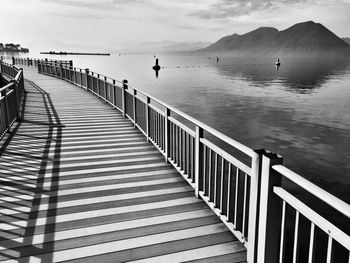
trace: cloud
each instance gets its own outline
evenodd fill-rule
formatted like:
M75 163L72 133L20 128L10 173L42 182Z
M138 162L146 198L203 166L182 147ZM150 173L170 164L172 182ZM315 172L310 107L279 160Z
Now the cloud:
M281 4L295 4L314 1L315 0L278 0L280 1L272 0L250 0L252 1L244 0L218 0L217 2L208 6L204 9L190 13L191 16L198 17L204 19L221 19L235 17L239 17L244 15L248 15L252 13L257 11L277 9ZM324 1L322 0L318 0L317 2Z
M41 0L41 1L46 3L48 2L60 5L72 7L86 8L95 9L111 9L119 7L123 5L129 5L131 4L143 2L143 0L98 0L100 1L92 0Z

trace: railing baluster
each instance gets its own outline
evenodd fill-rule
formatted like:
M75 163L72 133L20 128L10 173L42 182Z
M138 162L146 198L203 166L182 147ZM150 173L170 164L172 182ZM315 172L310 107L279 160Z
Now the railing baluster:
M150 111L149 105L150 103L150 99L147 95L146 100L146 110L145 114L146 122L145 120L146 128L147 141L149 141L150 133L150 115L149 117ZM165 133L167 137L169 132L168 130L168 127L165 127L166 130ZM169 144L166 144L166 152L167 153L168 146L167 145ZM168 157L166 153L166 161L167 161ZM166 114L166 121L167 119L167 112Z
M244 175L244 186L243 203L243 208L242 225L242 232L245 237L246 235L246 222L247 198L247 189L248 177L246 173Z
M212 151L209 147L209 159L208 176L208 195L207 195L209 199L210 202L211 200L211 187L212 177L211 179L212 175Z
M237 230L238 225L237 227L238 219L237 221L238 209L238 202L239 186L239 179L240 173L238 168L236 168L236 173L235 190L235 198L234 215L234 225Z
M160 115L157 111L156 116L156 122L157 126L156 133L156 143L158 146L159 148L160 146Z
M88 92L89 88L89 70L87 67L85 70L86 84L86 89Z
M136 103L136 94L137 94L135 89L133 89L133 115L134 127L136 126L137 122L137 117L136 112L137 108Z
M116 82L113 78L113 85L111 89L112 91L112 101L113 101L112 103L114 107L117 107L117 103L116 92L117 87L116 86Z
M179 126L179 156L180 158L179 165L181 171L183 167L183 154L182 156L183 148L183 131Z
M191 148L190 146L191 150L190 149L191 156L191 177L195 176L195 138L192 138L191 136Z
M202 148L203 154L203 161L202 180L203 181L202 184L202 188L198 189L203 191L204 195L206 195L206 176L207 168L206 170L207 164L207 146L203 145L203 150Z
M327 256L326 263L331 263L332 261L332 249L333 239L330 235L328 238L327 254Z
M298 252L299 243L298 240L298 236L299 220L299 213L297 210L295 216L295 220L294 237L293 254L293 263L295 263L297 262Z
M285 226L285 217L286 207L286 203L283 199L282 210L281 226L280 243L279 261L279 263L283 263L284 246L284 242Z
M173 145L172 154L172 159L175 164L176 160L176 127L174 123L172 123L172 142L173 140L172 147Z
M199 197L199 177L201 173L201 168L202 152L202 148L203 148L200 141L203 136L203 130L201 127L197 126L196 125L195 132L195 171L194 175L195 187L195 193L196 197Z
M122 95L122 109L123 117L127 116L126 115L126 91L128 88L128 81L125 79L124 81L123 79Z
M107 78L108 77L104 76L104 83L103 87L104 91L104 99L107 104Z
M225 160L226 159L222 158L221 169L221 176L220 181L221 185L220 190L220 209L223 215L223 202L224 186L224 172L225 164Z
M180 128L176 125L176 161L178 168L179 166L180 159L179 154L179 143L180 145L179 138L179 132Z
M187 174L187 178L191 179L192 183L193 182L193 178L190 177L187 172L187 152L188 138L188 134L185 130L184 132L183 137L183 170L184 174Z
M313 263L313 259L314 245L314 239L315 225L312 221L311 223L310 234L309 252L308 259L308 263ZM283 201L284 203L286 202L284 201Z
M80 77L80 86L83 87L84 87L83 82L83 78L82 69L79 69ZM62 77L63 79L63 74Z
M100 89L101 91L100 82L100 74L97 74L96 81L96 89L98 97L100 98L102 97L101 94Z
M218 164L219 158L218 154L214 152L215 159L214 162L214 180L213 195L213 199L214 207L217 207L217 184L218 168Z
M226 216L229 223L231 221L230 214L230 209L231 193L231 188L232 168L231 169L232 165L229 161L228 164L228 173L227 190L227 195L226 212Z

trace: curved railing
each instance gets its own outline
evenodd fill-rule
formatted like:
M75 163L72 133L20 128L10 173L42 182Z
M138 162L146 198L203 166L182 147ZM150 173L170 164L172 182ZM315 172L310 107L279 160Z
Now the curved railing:
M308 262L315 262L314 248L316 240L313 230L317 225L328 237L327 262L331 261L333 254L332 245L335 241L341 245L349 257L350 245L349 235L328 221L282 187L281 182L283 178L288 178L311 194L320 198L324 202L334 207L346 218L350 219L350 205L331 195L283 166L281 157L263 150L255 151L228 137L222 133L148 94L129 85L127 81L120 82L108 77L90 71L55 63L38 62L38 69L40 73L63 79L90 92L120 111L123 115L131 120L134 124L146 137L164 156L165 160L173 165L194 189L197 196L203 199L226 225L244 244L247 248L247 262L285 262L287 255L284 249L286 242L284 234L286 230L285 220L286 216L285 208L287 204L295 210L296 218L294 228L293 255L293 262L297 261L299 242L299 214L304 215L310 221L309 251Z
M5 133L10 131L11 126L20 116L20 108L21 100L24 90L24 83L23 70L18 68L14 66L1 61L0 64L0 83L6 82L7 84L0 88L0 140L5 134Z
M71 60L53 60L36 58L32 58L26 57L28 58L20 57L12 57L12 64L15 65L19 65L28 66L37 67L39 62L52 63L56 63L69 66L72 67L73 65L73 61Z

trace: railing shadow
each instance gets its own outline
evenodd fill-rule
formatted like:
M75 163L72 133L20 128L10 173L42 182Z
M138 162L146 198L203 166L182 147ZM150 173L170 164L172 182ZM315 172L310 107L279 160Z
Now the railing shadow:
M4 229L0 230L0 240L1 246L0 256L3 260L10 259L16 259L21 263L29 262L31 256L41 259L42 262L53 262L52 253L54 250L54 237L56 225L59 179L62 133L63 127L49 94L34 83L30 81L26 81L26 92L21 111L21 121L16 124L3 142L0 149L0 158L6 155L5 163L9 159L15 161L19 159L22 165L8 163L3 167L0 177L1 187L0 198L8 196L19 197L15 200L2 202L0 207L6 209L6 214L1 213L1 217L0 224L4 224L9 225L9 229ZM40 127L46 128L42 133L46 135L39 138L44 140L44 145L39 147L41 151L41 159L31 153L30 148L19 151L13 145L19 143L18 145L25 144L32 139L37 139L30 134L30 129ZM35 114L27 117L24 110L29 108L25 99L29 97L39 97L42 102L36 101L34 107L42 106L46 116L42 114L36 116ZM47 204L45 223L39 227L44 238L39 246L33 244L34 239L34 235L38 234L37 221L44 216L39 208L42 203ZM25 179L25 175L31 174L33 168L37 167L36 179ZM13 182L5 178L20 176L21 180ZM26 199L21 199L20 196L26 194L31 196L30 200ZM24 227L15 223L19 220L26 222ZM49 179L44 178L46 173L51 173ZM29 212L22 212L23 206ZM44 121L40 121L44 118L48 119ZM28 182L34 186L28 186ZM12 165L13 169L9 169Z

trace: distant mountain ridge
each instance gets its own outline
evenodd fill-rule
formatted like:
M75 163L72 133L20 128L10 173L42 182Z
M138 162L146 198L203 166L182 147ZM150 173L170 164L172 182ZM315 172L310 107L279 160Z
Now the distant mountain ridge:
M123 49L123 52L132 53L138 53L155 54L178 53L196 50L206 47L211 43L209 42L182 42L174 41L165 40L161 41L152 41L144 42L139 44L129 45L127 49Z
M221 38L221 39L205 48L196 51L197 53L220 54L226 54L238 56L247 55L254 56L258 55L265 56L288 56L293 55L311 57L331 57L348 56L350 59L350 47L347 43L321 24L311 21L299 23L281 31L271 27L262 27L242 35L235 34Z

